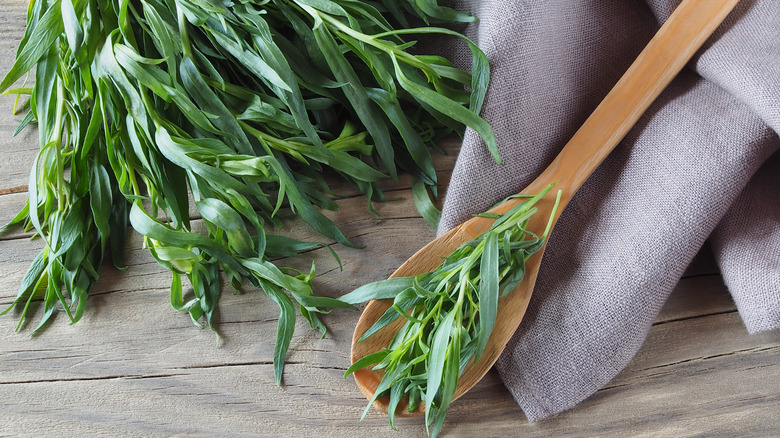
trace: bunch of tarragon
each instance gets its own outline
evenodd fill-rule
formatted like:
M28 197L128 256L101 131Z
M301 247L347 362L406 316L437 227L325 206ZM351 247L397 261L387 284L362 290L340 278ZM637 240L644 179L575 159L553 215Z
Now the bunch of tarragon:
M489 77L487 57L459 33L429 24L474 19L431 0L31 0L26 29L10 71L0 83L0 91L30 98L21 104L28 110L18 130L35 123L39 132L40 150L30 172L28 203L10 224L32 229L44 246L24 277L12 307L25 319L38 309L41 329L56 313L65 313L73 323L82 316L88 294L108 253L116 267L124 269L123 252L128 224L138 232L157 261L172 271L171 304L188 313L196 324L210 327L220 294L220 271L235 287L247 281L264 291L281 308L274 361L278 382L294 327L296 307L316 330L326 330L318 316L327 307L348 306L342 302L314 295L310 281L315 271L301 272L276 266L271 260L320 245L266 233L267 226L281 226L281 211L294 213L330 242L353 245L320 209L334 209L336 196L326 182L339 177L357 187L372 202L384 199L376 183L404 172L413 175L415 198L428 221L435 223L436 176L430 154L439 139L468 125L477 131L497 157L495 140L490 127L479 116ZM413 54L414 37L433 34L463 39L473 55L472 74L461 70L441 56ZM188 278L193 294L184 292L183 277ZM205 225L193 229L195 219Z

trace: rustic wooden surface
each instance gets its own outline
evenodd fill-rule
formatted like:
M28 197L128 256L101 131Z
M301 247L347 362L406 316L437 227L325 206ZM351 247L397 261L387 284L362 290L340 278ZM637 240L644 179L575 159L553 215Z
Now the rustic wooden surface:
M140 236L131 232L126 253L131 268L121 273L105 265L82 321L72 327L60 316L40 336L28 337L30 326L16 334L14 315L0 316L0 436L334 436L425 436L421 418L398 419L399 432L391 432L383 415L372 411L362 423L358 420L366 402L351 380L341 377L349 364L349 343L358 312L338 311L325 318L330 333L322 340L300 320L290 349L283 387L275 387L271 362L277 313L276 306L259 291L249 288L235 295L226 289L219 306L219 344L213 333L195 328L186 315L175 312L168 304L169 274L142 249ZM705 247L663 309L638 355L616 379L575 409L540 423L529 423L493 371L467 395L451 406L443 436L777 436L780 432L780 332L748 336L709 253ZM363 283L384 278L435 233L415 214L406 180L387 187L390 196L404 199L377 206L384 219L378 223L366 212L364 199L353 197L339 201L341 211L332 215L348 237L367 248L359 250L337 247L345 266L341 273L323 249L288 263L303 266L316 257L320 274L315 282L320 294L335 296ZM21 117L11 115L12 97L0 97L0 223L5 223L24 205L27 175L37 148L37 133L29 128L13 139L11 135ZM21 278L42 245L20 232L0 237L0 309L12 301ZM25 22L26 0L2 0L0 7L0 76L8 71ZM450 145L451 155L438 160L443 174L452 167L456 145ZM313 235L304 227L292 223L290 231L303 238Z

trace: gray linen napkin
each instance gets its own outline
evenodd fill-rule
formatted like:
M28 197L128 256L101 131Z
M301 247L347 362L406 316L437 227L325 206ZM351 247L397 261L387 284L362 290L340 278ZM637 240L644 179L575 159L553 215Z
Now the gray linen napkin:
M496 365L502 378L531 422L570 408L609 382L636 354L660 308L698 250L709 236L727 285L750 332L780 328L780 195L780 102L780 0L744 0L698 55L657 101L569 204L552 235L526 318ZM445 199L440 233L526 186L551 160L617 80L680 0L455 0L449 6L474 13L481 21L465 30L488 53L494 71L483 114L495 130L505 165L496 165L475 133L468 130Z

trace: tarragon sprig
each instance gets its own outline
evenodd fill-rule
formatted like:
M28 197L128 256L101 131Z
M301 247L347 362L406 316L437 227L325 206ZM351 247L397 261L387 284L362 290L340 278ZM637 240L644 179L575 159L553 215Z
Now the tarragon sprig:
M485 214L496 219L490 229L473 240L463 244L447 257L435 270L412 277L398 277L365 285L339 298L347 303L353 304L374 299L393 299L393 305L360 337L359 342L365 340L400 317L407 319L387 348L359 359L347 370L346 375L371 365L375 370L384 369L384 374L363 415L367 413L374 401L389 394L388 412L391 426L395 429L394 418L396 410L403 397L408 397L408 412L416 411L420 402L426 404L425 419L430 435L436 436L440 430L456 389L459 376L469 361L479 361L493 330L500 298L515 288L524 278L526 261L544 245L561 196L559 191L547 228L540 236L526 229L529 219L538 211L534 205L555 186L551 184L542 191L530 197L504 214Z

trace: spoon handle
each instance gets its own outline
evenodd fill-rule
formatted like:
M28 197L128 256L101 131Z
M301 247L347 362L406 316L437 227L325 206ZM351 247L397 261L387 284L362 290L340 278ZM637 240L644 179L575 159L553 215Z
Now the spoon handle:
M557 157L539 178L546 185L549 181L558 180L560 185L568 188L567 193L572 196L635 124L651 104L669 84L740 0L687 0L682 2L628 69L624 75L575 134Z
M558 181L557 189L562 189L561 203L555 215L556 220L568 202L587 179L625 136L651 104L677 75L740 0L683 0L612 89L551 163L523 192L536 194L552 181ZM470 235L478 235L491 225L485 221L474 221L466 226ZM520 201L509 201L495 208L493 212L504 213Z

